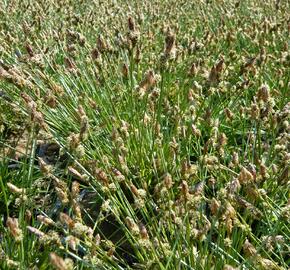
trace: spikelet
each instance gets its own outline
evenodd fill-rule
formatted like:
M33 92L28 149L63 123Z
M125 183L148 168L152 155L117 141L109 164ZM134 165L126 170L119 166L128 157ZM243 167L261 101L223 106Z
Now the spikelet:
M244 167L243 166L238 177L238 180L242 185L250 183L254 181L254 178L252 174Z
M14 238L16 242L21 242L23 238L23 234L21 228L20 230L18 220L19 219L15 218L8 217L7 220L6 224L10 232Z
M78 199L80 190L79 187L79 183L76 181L75 180L72 184L71 193L72 205L74 213L76 216L77 220L81 221L82 220L82 216L80 204L79 205Z
M77 237L70 235L66 237L65 240L68 245L73 251L77 251L77 247L78 247L80 241Z
M24 194L26 193L26 189L22 188L19 188L13 184L9 182L7 184L8 189L9 187L10 192L20 195Z
M75 223L68 215L64 213L60 213L60 216L59 217L61 222L66 225L69 227L67 228L73 229L75 225Z
M63 205L67 205L69 203L68 188L66 183L58 178L52 174L49 174L49 176L53 181L55 188L55 190L60 201L61 201Z
M50 174L52 170L52 166L47 164L42 158L38 157L38 161L40 169L41 172L45 175L50 175Z
M53 265L55 269L60 270L73 270L73 262L72 260L67 258L68 259L63 259L55 253L53 252L51 252L50 255L49 254L51 264Z
M168 173L166 173L163 180L164 182L164 186L167 187L165 188L169 190L171 189L173 185L173 181L172 176Z
M140 35L139 31L138 31L134 21L132 17L129 17L128 20L128 26L129 30L128 35L129 46L131 49L135 48L139 39Z
M208 77L207 82L210 85L216 85L220 80L221 74L223 70L224 65L224 61L223 56L217 63L217 64L213 66L210 72Z
M89 120L82 106L78 106L78 116L80 119L80 128L79 137L80 141L84 141L87 138L89 129Z
M221 206L221 202L217 200L214 197L211 201L210 206L210 210L212 215L216 216L217 215L219 210Z
M171 30L169 28L167 31L167 34L165 38L165 45L164 54L166 58L175 58L176 54L175 40L175 36Z
M37 218L37 220L46 225L55 225L55 222L50 218L42 215L38 215Z
M139 227L132 218L128 217L126 217L125 222L127 226L128 227L132 234L138 236L140 233L140 229Z
M85 184L88 184L88 180L87 175L83 175L74 168L71 166L68 167L68 172L75 178L81 182Z
M257 100L259 101L268 102L270 97L270 93L269 86L267 84L263 84L259 89L257 93Z
M146 239L150 238L149 237L147 230L144 224L140 224L139 228L140 230L140 235L143 240Z
M38 229L30 226L27 226L27 228L30 232L34 234L38 237L40 238L45 236L45 233L44 233Z
M148 70L145 74L144 78L139 85L137 89L139 93L140 97L143 97L147 91L148 91L154 86L155 86L159 79L157 75L156 76L153 70Z
M75 222L72 229L72 233L79 237L84 237L84 236L88 237L88 239L92 240L93 238L93 232L92 228L89 227L85 225L80 222L76 222L76 224Z

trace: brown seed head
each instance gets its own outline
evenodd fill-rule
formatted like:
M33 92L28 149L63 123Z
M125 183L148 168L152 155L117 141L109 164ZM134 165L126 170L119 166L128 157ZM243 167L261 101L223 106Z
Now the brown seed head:
M50 218L42 215L38 215L37 218L37 220L46 225L55 225L55 222Z
M34 234L38 237L42 237L45 236L45 233L44 233L38 229L30 226L27 226L27 228L30 232Z
M167 174L164 176L164 186L168 189L170 189L172 187L173 183L172 177L169 173L165 173Z
M165 55L170 55L173 51L175 47L175 35L170 31L169 30L165 39Z
M74 228L75 224L75 223L68 215L64 213L60 213L60 216L59 217L61 222L66 225L71 229Z
M73 268L73 263L71 259L63 259L55 253L53 252L51 252L50 255L50 261L54 268L58 270L72 270Z
M130 31L135 31L135 23L132 17L129 17L128 20L128 27Z
M242 184L247 184L253 182L254 178L252 174L244 167L241 170L240 175L239 173L238 179L240 183L240 184L244 185Z
M135 235L139 235L140 234L140 230L139 227L132 218L128 217L127 216L125 220L127 227L128 225L129 230Z
M140 226L140 234L142 239L149 239L149 236L146 228L144 224L140 224L139 228Z
M270 97L270 90L268 85L267 84L263 84L259 89L257 93L257 97L258 101L268 102Z
M246 257L252 257L257 255L257 251L253 245L247 240L249 239L246 239L243 245L243 250L245 254Z
M48 175L51 173L52 169L52 167L45 162L42 158L38 157L38 161L40 169L43 174Z
M77 199L78 196L80 191L80 186L79 182L75 181L73 181L71 190L71 194L72 198Z
M9 182L7 184L8 189L9 187L10 192L17 194L25 194L26 190L22 188L18 188L18 187Z
M19 227L18 219L16 218L14 218L8 217L6 223L7 226L10 232L14 238L16 242L20 242L23 238L22 230Z

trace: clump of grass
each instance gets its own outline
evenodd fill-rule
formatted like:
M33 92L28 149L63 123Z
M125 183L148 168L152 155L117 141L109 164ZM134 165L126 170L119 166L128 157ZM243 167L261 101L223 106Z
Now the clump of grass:
M3 1L0 7L1 16L0 109L1 152L0 179L0 258L0 269L203 269L286 269L289 265L289 114L289 54L288 50L289 22L287 1L212 1L146 1L130 4L123 1L60 1Z

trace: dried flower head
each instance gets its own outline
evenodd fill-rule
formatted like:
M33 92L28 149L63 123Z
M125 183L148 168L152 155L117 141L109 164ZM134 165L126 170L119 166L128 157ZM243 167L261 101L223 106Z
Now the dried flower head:
M38 215L37 218L37 220L44 224L49 225L55 225L55 222L50 218L42 215Z
M66 225L69 227L67 228L73 229L75 225L75 223L68 215L64 213L60 213L60 216L59 217L61 222Z
M218 83L219 83L221 75L224 65L224 61L223 56L212 68L209 74L208 79L207 81L209 85L214 85Z
M72 260L67 258L65 259L63 259L55 253L53 252L51 252L50 255L50 261L54 268L58 270L73 270L73 262Z
M243 245L243 250L247 258L248 257L252 257L257 255L257 251L253 245L247 240L249 239L246 239Z
M252 174L244 167L243 166L238 177L239 182L243 185L246 184L253 182L254 178Z
M126 217L125 221L127 226L133 235L139 235L140 233L140 229L139 227L132 218L128 217Z
M23 238L23 234L21 228L20 230L18 220L19 219L15 218L8 217L6 223L7 226L10 232L14 238L16 242L21 242Z
M263 84L259 89L257 93L257 100L259 101L268 102L270 97L270 93L269 86L267 84Z
M9 187L10 192L21 195L21 194L25 194L26 193L26 189L22 188L19 188L13 184L9 182L7 184L8 189Z

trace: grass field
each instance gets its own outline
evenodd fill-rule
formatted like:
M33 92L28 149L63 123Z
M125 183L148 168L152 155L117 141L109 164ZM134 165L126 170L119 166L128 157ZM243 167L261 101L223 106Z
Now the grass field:
M290 198L289 194L290 76L289 34L290 30L290 1L244 0L239 1L221 0L136 0L132 1L118 0L0 0L0 269L55 269L59 270L110 269L192 269L196 270L289 269L290 259Z

